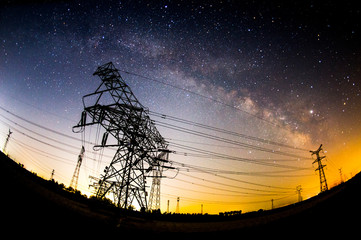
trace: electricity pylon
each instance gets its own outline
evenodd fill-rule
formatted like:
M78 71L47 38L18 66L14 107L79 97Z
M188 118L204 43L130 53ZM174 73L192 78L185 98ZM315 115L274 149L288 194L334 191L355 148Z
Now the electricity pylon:
M164 166L164 163L168 162L168 158L170 151L165 149L162 149L160 154L158 155L157 159L162 164L160 164L154 168L153 173L153 178L152 183L149 200L149 209L152 210L160 210L160 184L162 176L162 172L163 168L174 168L172 167Z
M77 126L72 127L74 132L82 132L86 126L99 124L103 129L104 132L101 144L93 147L95 150L108 147L117 147L117 150L113 158L100 177L96 197L103 198L108 194L113 196L114 202L118 207L125 208L129 208L135 200L141 209L148 209L146 185L146 177L151 175L156 168L161 169L168 160L162 159L161 155L167 148L167 144L156 128L149 116L149 110L139 103L132 91L122 78L119 72L111 62L99 66L93 75L97 75L101 79L101 83L95 92L83 96L83 100L84 110L80 121Z
M324 167L327 166L322 164L322 159L323 159L327 156L320 156L320 151L322 151L322 143L319 148L315 151L309 151L313 154L310 155L316 155L316 159L313 163L313 164L317 162L318 164L318 166L315 171L319 171L320 183L320 192L323 192L329 189L328 188L326 177L324 171Z
M6 139L3 147L3 153L5 153L8 142L9 142L10 136L12 133L10 129L9 130L9 131Z
M55 170L53 169L51 173L51 176L50 181L54 181Z
M340 183L343 183L345 181L343 179L342 168L337 169L339 170L340 178Z
M180 199L181 198L177 197L177 202L176 209L175 213L179 214L179 203Z
M301 202L302 201L302 197L301 193L303 189L302 189L301 185L298 185L296 188L296 192L298 195L298 202Z
M70 183L70 187L71 187L76 190L77 190L78 180L80 169L80 167L82 163L82 161L84 154L85 150L83 145L80 152L79 156L78 154L78 159L76 167L74 172Z

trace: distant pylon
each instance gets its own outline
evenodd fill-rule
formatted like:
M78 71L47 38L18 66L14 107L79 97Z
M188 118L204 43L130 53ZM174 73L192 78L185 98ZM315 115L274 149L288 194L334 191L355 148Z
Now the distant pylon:
M327 156L320 156L320 151L322 151L322 143L319 148L315 151L309 151L313 154L311 155L316 155L316 159L313 163L313 164L317 162L318 164L318 166L316 170L314 171L319 171L320 183L320 192L323 192L329 189L328 188L326 177L324 171L324 167L327 166L322 164L322 159L323 159Z
M84 154L85 150L83 145L80 152L79 156L78 154L78 159L76 167L74 172L70 183L70 187L71 187L76 190L77 190L78 180L80 169L80 167L82 163L82 161Z
M157 159L160 163L159 165L154 167L153 174L153 178L152 183L149 200L149 209L152 210L160 210L160 185L162 176L162 172L164 167L164 163L168 161L169 153L171 151L164 149L159 149L157 150L161 152L160 153L157 158Z
M337 169L339 170L340 178L342 184L344 181L343 179L342 168Z
M176 212L174 213L179 213L179 202L180 198L178 196L177 199Z
M154 170L154 176L151 177L153 177L151 189L150 193L149 204L149 209L153 210L157 210L160 209L160 179L162 176L162 171L160 171Z
M301 193L303 189L302 189L301 185L298 185L296 188L296 192L298 195L298 202L301 202L302 201L302 197Z
M54 179L55 170L53 169L51 173L51 177L50 180L53 181Z
M3 148L3 152L5 153L8 142L10 138L10 136L12 133L10 129L9 128L9 132L5 141Z

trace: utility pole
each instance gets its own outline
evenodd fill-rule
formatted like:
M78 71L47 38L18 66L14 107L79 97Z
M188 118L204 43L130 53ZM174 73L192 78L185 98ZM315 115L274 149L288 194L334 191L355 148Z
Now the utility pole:
M169 202L171 201L167 200L167 213L169 213Z
M324 171L324 167L327 166L322 164L322 159L323 159L327 156L320 156L320 152L322 151L322 143L319 148L315 151L310 151L311 153L311 155L316 155L316 159L313 163L313 164L317 162L318 166L315 171L319 171L320 185L320 192L323 192L328 190L328 187L326 177Z
M203 215L203 204L201 204L201 215Z
M8 142L10 138L10 135L14 132L11 132L10 128L6 139L3 147L3 153L5 153Z
M271 199L271 209L274 209L274 199Z
M74 172L70 183L70 187L71 187L75 190L77 190L78 180L80 169L81 163L82 165L82 160L84 156L84 152L85 152L84 146L82 146L80 153L78 156L78 159L76 167Z
M178 196L177 199L176 212L175 213L179 214L179 202L180 198Z
M298 202L301 202L302 200L302 198L301 193L303 189L302 189L301 185L298 185L296 188L296 192L298 195Z

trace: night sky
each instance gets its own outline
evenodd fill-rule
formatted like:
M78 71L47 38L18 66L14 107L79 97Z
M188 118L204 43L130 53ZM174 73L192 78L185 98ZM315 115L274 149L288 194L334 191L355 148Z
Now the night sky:
M178 195L181 199L181 212L199 212L202 203L205 212L216 213L220 211L269 209L274 197L276 206L297 201L296 186L302 185L304 199L319 192L319 181L309 150L316 150L322 142L327 158L326 175L331 186L340 181L339 167L345 180L361 170L360 134L361 130L361 20L360 5L353 1L252 1L146 1L38 1L30 3L11 2L0 6L0 108L0 147L4 143L9 126L14 131L7 150L12 157L45 178L49 178L51 170L55 169L55 179L68 185L74 170L81 143L56 133L60 132L80 140L79 134L72 133L71 128L78 123L83 108L81 98L98 87L100 79L91 75L99 65L112 61L141 103L151 111L282 144L278 145L202 129L154 116L155 123L164 122L263 148L299 156L293 157L213 140L158 126L160 133L171 143L169 148L177 152L169 157L178 163L179 171L166 171L167 178L162 181L162 211L166 210L167 198L171 201L170 211L175 211L175 200ZM100 162L88 143L84 167L81 171L80 190L90 193L88 175L99 175L110 160L105 157ZM300 169L270 166L199 156L199 149L250 159L267 159L269 163L282 164ZM94 142L95 127L88 135L88 140ZM50 131L25 121L24 119L55 131ZM188 168L186 164L202 167L202 170ZM240 173L216 173L215 169ZM255 172L265 173L259 177Z

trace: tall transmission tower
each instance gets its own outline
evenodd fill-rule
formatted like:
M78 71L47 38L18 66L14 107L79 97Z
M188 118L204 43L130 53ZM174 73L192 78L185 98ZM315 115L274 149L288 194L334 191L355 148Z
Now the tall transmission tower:
M301 185L298 185L296 188L296 192L298 195L298 202L301 202L302 201L302 197L301 193L303 189L302 189Z
M85 150L83 145L80 152L79 156L78 154L78 159L76 167L71 180L70 185L73 189L77 190L78 180L80 170L80 166L81 166Z
M162 172L163 168L172 168L174 167L164 166L163 162L164 163L168 162L168 159L170 151L168 150L162 149L161 152L156 159L161 163L153 169L153 178L152 183L149 200L149 209L154 210L160 210L160 184L162 176Z
M11 132L10 128L6 139L3 147L3 152L5 153L7 145L9 141L10 137L13 132Z
M54 180L55 170L53 169L51 173L50 181L53 181Z
M340 183L343 183L345 181L343 179L342 168L337 169L339 170L340 178Z
M322 143L319 148L315 151L310 151L311 153L311 155L316 155L316 159L313 163L313 164L317 162L318 166L315 171L319 171L320 185L320 192L323 192L328 190L328 187L326 177L324 171L324 167L327 166L322 164L322 159L323 159L327 156L320 156L320 152L322 151Z
M177 197L177 202L176 209L175 213L179 214L179 203L180 199L181 198Z
M135 201L141 209L148 209L146 177L154 175L153 170L161 171L162 167L169 161L162 157L162 153L167 151L167 144L156 128L149 116L149 110L139 103L132 91L122 78L119 72L111 62L97 68L93 75L97 75L100 79L101 83L95 92L83 96L83 100L84 110L80 121L77 126L72 127L74 132L79 132L84 131L84 128L91 125L100 125L104 131L101 144L93 147L96 150L109 147L116 147L117 151L110 163L105 169L99 180L96 197L103 198L108 194L113 196L114 203L119 207L124 208L129 208ZM158 179L162 175L158 173Z

